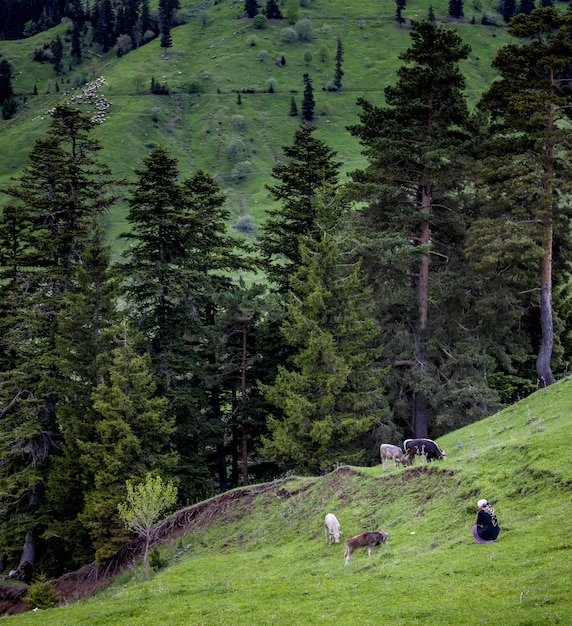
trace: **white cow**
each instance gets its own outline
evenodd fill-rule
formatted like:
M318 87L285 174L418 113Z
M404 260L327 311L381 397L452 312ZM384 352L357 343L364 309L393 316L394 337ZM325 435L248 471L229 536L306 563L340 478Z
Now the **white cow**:
M386 472L389 469L388 465L390 460L393 460L395 469L397 469L400 462L405 466L411 465L411 461L408 457L404 455L403 451L400 447L390 444L381 444L380 449L380 455L383 467Z
M340 542L340 536L342 533L341 529L340 524L335 515L329 512L325 517L324 527L325 529L326 542L330 545Z

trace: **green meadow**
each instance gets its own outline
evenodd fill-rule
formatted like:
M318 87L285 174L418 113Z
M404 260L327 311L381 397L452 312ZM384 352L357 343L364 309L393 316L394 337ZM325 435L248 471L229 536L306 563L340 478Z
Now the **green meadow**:
M337 151L344 181L346 173L366 166L358 140L347 132L347 126L358 122L357 98L362 96L376 104L383 104L383 88L396 82L396 71L402 64L397 55L411 45L409 20L427 18L429 3L410 0L403 14L407 22L400 27L395 20L395 2L366 0L351 6L340 0L311 0L300 8L300 19L309 19L313 32L307 41L285 42L283 31L290 26L286 20L272 20L265 29L255 29L244 15L243 3L230 0L217 1L181 1L181 12L190 21L172 30L173 46L164 54L157 39L119 58L113 50L103 56L85 51L82 64L72 69L64 57L64 74L56 77L52 64L33 62L34 50L53 40L58 33L63 39L70 23L21 41L0 41L0 57L12 63L14 91L27 100L12 120L0 121L0 186L21 171L35 139L48 131L48 110L58 102L67 101L86 84L103 75L106 83L98 90L111 103L105 120L94 132L103 145L102 157L118 176L133 180L144 156L156 145L166 146L178 159L182 177L199 168L214 175L227 196L234 226L247 225L254 231L274 202L264 186L271 182L271 167L283 157L282 146L290 145L301 118L289 115L292 97L301 112L304 73L309 73L314 87L316 135ZM465 5L465 19L452 23L447 13L448 1L438 0L432 5L438 21L454 29L473 50L462 66L467 82L468 102L473 106L496 75L490 64L498 48L510 40L491 0L476 0ZM342 90L338 93L326 90L333 79L338 35L344 45ZM126 229L124 204L119 204L109 218L109 231L112 242ZM152 78L168 88L170 95L154 95L149 92ZM492 16L500 26L481 26L483 15ZM319 52L324 45L329 56L323 61ZM275 61L283 59L286 63L280 67Z
M446 460L383 472L381 465L365 468L344 466L323 477L285 477L268 485L266 491L254 495L248 487L209 500L183 534L169 539L158 547L167 566L146 582L140 561L95 596L62 607L2 618L5 626L62 626L241 625L344 624L447 625L458 626L467 624L542 625L572 623L570 513L572 506L572 380L568 378L487 419L451 433L437 441L447 453ZM388 547L375 548L371 557L359 550L348 566L344 566L343 544L327 546L322 523L326 512L334 512L342 524L342 539L382 526L390 535ZM496 544L476 544L470 531L476 517L476 501L483 496L495 506L502 530Z

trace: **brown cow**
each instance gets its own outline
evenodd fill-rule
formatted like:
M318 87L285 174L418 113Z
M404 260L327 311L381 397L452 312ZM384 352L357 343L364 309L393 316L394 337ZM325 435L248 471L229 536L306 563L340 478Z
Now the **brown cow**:
M350 561L354 552L358 549L363 547L367 548L368 556L371 556L371 551L372 547L378 546L383 543L387 544L389 539L387 533L381 529L374 531L366 531L350 539L345 542L345 548L344 557L346 566Z

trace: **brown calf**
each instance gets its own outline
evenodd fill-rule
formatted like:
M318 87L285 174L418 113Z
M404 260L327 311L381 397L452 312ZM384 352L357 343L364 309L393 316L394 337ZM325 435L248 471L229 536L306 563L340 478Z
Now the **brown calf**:
M345 566L349 563L353 555L356 550L363 547L367 548L368 556L371 556L371 551L372 547L378 546L383 543L387 544L389 539L387 533L381 529L374 531L366 531L350 539L345 542L345 550L344 554L345 560Z

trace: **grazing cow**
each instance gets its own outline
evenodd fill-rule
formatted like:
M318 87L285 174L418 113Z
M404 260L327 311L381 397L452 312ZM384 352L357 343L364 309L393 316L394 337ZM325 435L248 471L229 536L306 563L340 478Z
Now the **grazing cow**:
M389 540L387 533L381 529L374 531L366 531L350 539L345 542L345 550L344 555L345 561L345 565L348 565L354 552L358 549L363 547L367 548L368 556L371 556L371 551L372 547L378 546L383 543L387 544Z
M405 440L403 445L405 453L411 463L414 464L415 455L425 456L426 461L429 462L435 459L444 459L446 455L433 440L425 438L420 438L418 439L409 439Z
M380 449L380 455L383 467L386 472L389 468L389 461L392 459L396 470L401 462L405 466L412 464L408 457L404 455L402 449L397 446L390 444L381 444Z
M342 533L341 528L339 522L334 514L328 513L325 517L324 525L327 544L331 546L334 543L340 543L340 536Z

